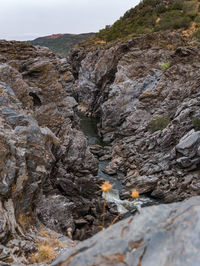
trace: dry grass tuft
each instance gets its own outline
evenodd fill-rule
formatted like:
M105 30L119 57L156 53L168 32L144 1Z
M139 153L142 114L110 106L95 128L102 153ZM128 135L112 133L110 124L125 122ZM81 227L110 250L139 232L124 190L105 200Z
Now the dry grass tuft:
M34 263L47 262L47 263L54 259L57 255L57 253L55 251L54 247L53 247L47 243L43 242L45 243L39 243L38 246L38 252L32 256L32 262Z
M18 222L21 227L23 230L23 231L27 231L33 224L33 222L32 217L25 214L26 213L21 213L18 218Z
M37 252L33 253L29 258L30 263L39 263L44 262L48 263L58 256L58 249L61 247L68 247L67 244L62 242L52 234L50 234L46 231L41 231L40 234L44 239L37 242Z

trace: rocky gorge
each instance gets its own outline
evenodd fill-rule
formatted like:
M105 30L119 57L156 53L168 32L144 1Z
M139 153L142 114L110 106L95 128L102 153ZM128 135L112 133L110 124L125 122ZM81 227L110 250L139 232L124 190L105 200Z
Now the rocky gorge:
M107 173L114 174L121 171L127 192L132 188L137 188L140 193L151 193L152 197L160 198L166 202L178 201L199 194L199 134L199 126L195 127L195 121L199 121L199 90L198 71L199 52L198 43L187 41L179 32L166 32L146 35L132 39L125 43L119 43L114 47L103 49L96 48L85 53L84 49L72 51L70 56L72 71L77 78L73 87L76 94L80 109L91 115L100 116L99 131L104 140L112 143L110 155L111 161L105 169ZM165 67L166 62L169 66Z
M199 181L200 161L200 122L199 43L190 41L178 31L167 31L153 34L148 34L111 45L105 45L89 48L81 46L72 50L67 59L58 57L47 48L35 47L27 43L0 41L0 112L1 116L0 153L0 261L2 265L48 265L44 262L30 262L30 255L37 251L37 239L41 238L41 227L69 237L74 240L82 240L74 247L67 248L55 259L47 264L56 265L183 265L183 261L189 265L200 265L198 233L200 185ZM121 182L120 198L130 200L131 189L136 189L140 194L156 200L163 204L143 208L140 212L101 231L104 203L99 186L102 184L102 177L98 176L98 162L108 162L103 172ZM86 116L98 118L97 128L102 143L89 143L81 127L78 111ZM115 204L107 203L105 214L106 227L111 224L118 214Z

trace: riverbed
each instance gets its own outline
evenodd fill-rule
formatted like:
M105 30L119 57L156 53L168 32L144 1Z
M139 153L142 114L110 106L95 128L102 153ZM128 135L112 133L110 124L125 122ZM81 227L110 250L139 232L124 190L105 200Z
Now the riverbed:
M99 134L98 131L98 127L99 119L97 118L87 116L82 113L79 112L78 115L80 119L80 128L83 133L84 133L88 140L88 144L89 146L96 145L101 145L99 146L105 147L111 145L111 144L103 142L103 140ZM110 201L114 202L114 203L118 204L119 200L123 203L123 202L127 202L127 200L122 201L118 198L124 187L119 173L115 175L109 175L104 172L105 167L109 164L109 160L99 160L98 175L101 179L105 180L110 182L113 186L114 191L110 197ZM141 207L153 205L156 205L160 203L156 200L145 195L141 195L139 198L134 200L135 207L136 206L140 208Z

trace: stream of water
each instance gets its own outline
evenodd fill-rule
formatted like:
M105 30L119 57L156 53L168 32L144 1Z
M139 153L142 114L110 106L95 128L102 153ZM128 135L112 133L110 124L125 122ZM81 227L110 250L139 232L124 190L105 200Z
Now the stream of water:
M120 193L124 187L121 180L120 179L119 175L109 175L107 174L103 171L108 164L110 160L101 161L99 160L98 176L105 180L109 181L113 186L113 194L112 192L110 193L108 201L116 203L118 207L118 211L122 212L121 211L121 206L123 209L123 206L129 204L129 201L120 199L119 196ZM78 115L80 119L80 128L84 134L85 134L88 139L88 144L89 146L98 144L99 145L104 147L105 146L109 144L103 142L102 138L99 136L98 131L97 125L100 121L96 118L86 116L82 113L78 113ZM134 208L134 207L138 209L144 206L154 205L159 204L159 202L151 198L142 195L137 199L135 199L132 205L133 206L129 208Z
M78 114L78 115L80 119L80 126L81 130L86 136L88 140L88 144L89 146L98 144L98 145L102 146L106 146L107 144L106 142L105 144L100 136L99 137L97 125L99 122L98 118L90 117L83 115L85 114L79 113ZM121 191L123 188L122 182L119 180L117 175L109 175L107 174L103 171L108 164L109 164L109 160L101 161L99 160L98 176L105 180L109 181L113 186L113 188L119 190L117 191Z

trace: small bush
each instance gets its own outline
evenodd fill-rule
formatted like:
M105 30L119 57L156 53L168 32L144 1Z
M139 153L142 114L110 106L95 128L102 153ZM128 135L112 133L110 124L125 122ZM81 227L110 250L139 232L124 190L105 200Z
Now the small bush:
M197 39L198 40L200 40L200 30L199 30L193 34L193 37Z
M198 15L196 16L194 21L197 23L200 23L200 15Z
M158 5L156 9L156 13L159 14L163 13L167 11L167 9L165 5L166 4L162 4L162 3Z
M159 23L156 27L156 30L162 30L173 29L184 28L188 28L190 24L191 20L191 18L187 15L178 10L174 10L166 12L161 16L161 19Z
M195 1L184 1L183 6L183 11L187 14L191 15L196 14L197 2Z
M175 0L172 4L170 8L172 10L182 10L183 8L183 1L181 0Z
M172 62L168 61L161 64L161 69L164 70L168 69L171 65L171 63Z
M37 252L31 254L29 258L30 263L39 263L44 262L48 263L54 259L58 256L58 248L62 247L66 247L67 249L67 244L62 242L52 234L47 233L49 232L44 231L40 232L40 233L44 240L36 241L37 247Z
M163 118L162 116L159 116L154 119L150 121L149 126L149 130L152 134L153 133L159 130L162 130L167 127L167 126L170 122L170 120L168 119Z
M198 117L196 117L192 119L193 126L195 130L196 131L200 131L200 118Z

